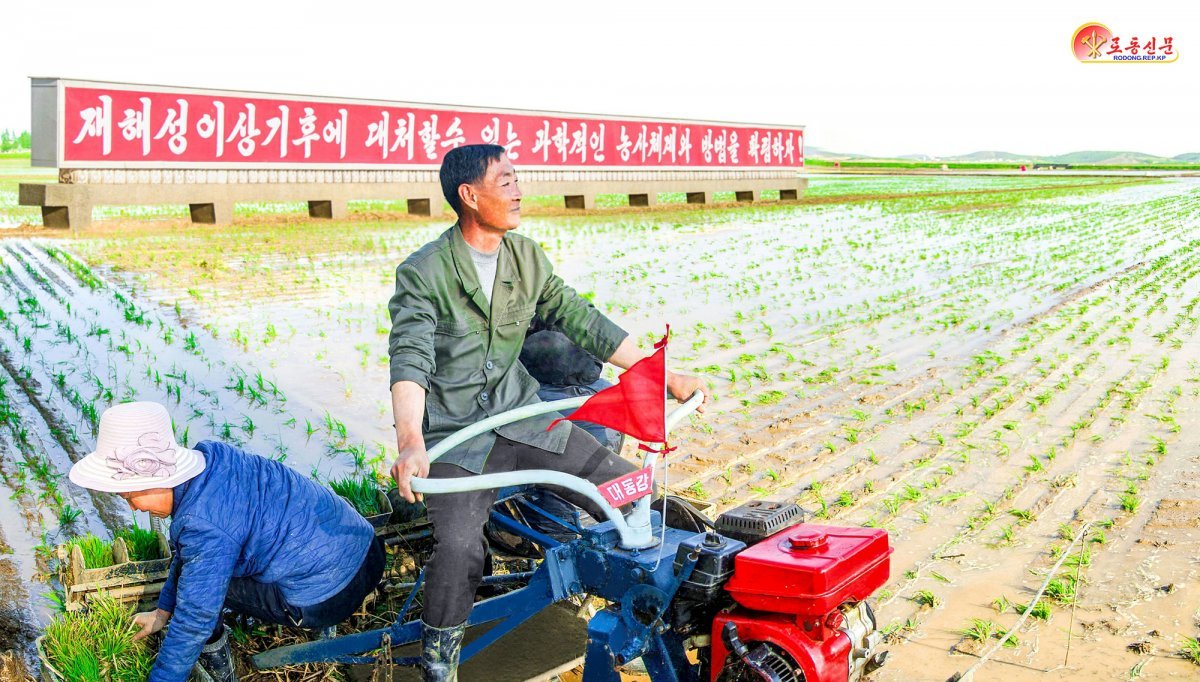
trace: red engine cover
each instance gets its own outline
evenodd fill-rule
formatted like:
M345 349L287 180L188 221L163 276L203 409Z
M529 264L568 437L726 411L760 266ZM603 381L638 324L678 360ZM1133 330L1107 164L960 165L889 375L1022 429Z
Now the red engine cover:
M828 637L821 641L814 641L788 616L745 612L739 609L729 613L721 613L716 616L713 627L711 682L717 682L730 653L720 635L726 622L734 622L738 627L739 638L751 648L765 642L784 650L796 663L803 673L803 679L809 682L847 682L849 675L848 659L850 655L851 644L846 636L840 634Z
M736 555L734 574L725 586L733 599L747 609L812 617L823 617L847 601L862 601L883 585L889 577L891 549L886 531L879 529L824 526L803 524L783 530Z

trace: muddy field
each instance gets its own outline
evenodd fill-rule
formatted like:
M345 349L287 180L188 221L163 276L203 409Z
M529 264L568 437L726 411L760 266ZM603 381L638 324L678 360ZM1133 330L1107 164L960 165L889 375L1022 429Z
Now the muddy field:
M942 680L969 667L1009 629L1061 558L1044 603L978 674L977 679L1189 679L1200 671L1180 654L1199 633L1200 437L1196 435L1200 350L1200 182L1189 179L875 177L813 179L808 200L797 204L607 211L588 216L546 209L527 217L520 230L542 242L561 276L645 344L672 324L672 368L705 374L718 398L706 417L680 429L667 486L726 508L757 496L798 501L820 522L887 527L895 549L891 580L877 601L892 653L878 680ZM360 206L351 221L329 224L262 212L220 229L140 218L100 225L92 236L71 240L34 231L0 241L0 496L0 598L0 635L24 653L46 611L45 548L88 529L101 534L129 521L122 505L71 486L63 474L93 444L96 416L111 403L134 397L167 403L180 439L226 438L323 480L390 462L392 433L386 382L387 305L395 263L447 226L393 214L389 206Z

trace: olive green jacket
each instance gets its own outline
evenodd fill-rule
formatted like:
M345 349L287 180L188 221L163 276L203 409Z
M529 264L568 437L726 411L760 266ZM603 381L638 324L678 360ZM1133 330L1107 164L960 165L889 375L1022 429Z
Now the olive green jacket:
M517 360L530 322L535 315L548 325L560 328L573 341L601 359L610 358L627 334L556 276L548 259L537 243L519 234L507 233L502 240L490 307L483 291L461 230L457 224L407 258L396 270L396 291L388 305L393 324L389 338L390 382L412 381L427 390L422 431L427 449L455 431L501 412L536 402L539 385ZM562 423L547 431L556 414L537 417L499 428L465 442L436 461L456 464L480 474L497 435L560 454L565 448L570 426Z

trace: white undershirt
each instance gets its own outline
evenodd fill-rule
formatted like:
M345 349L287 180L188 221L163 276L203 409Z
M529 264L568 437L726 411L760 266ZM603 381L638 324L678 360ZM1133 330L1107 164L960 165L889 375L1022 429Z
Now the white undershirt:
M468 243L467 245L470 251L472 260L476 269L477 275L486 298L490 304L497 270L498 256L500 250L499 246L492 253L487 253L477 250Z

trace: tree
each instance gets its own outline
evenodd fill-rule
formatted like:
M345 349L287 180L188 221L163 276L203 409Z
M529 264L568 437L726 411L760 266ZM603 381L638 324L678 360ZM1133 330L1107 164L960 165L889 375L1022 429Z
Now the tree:
M19 133L8 129L0 131L0 152L4 152L24 150L30 149L31 143L31 135L29 131L23 131Z

